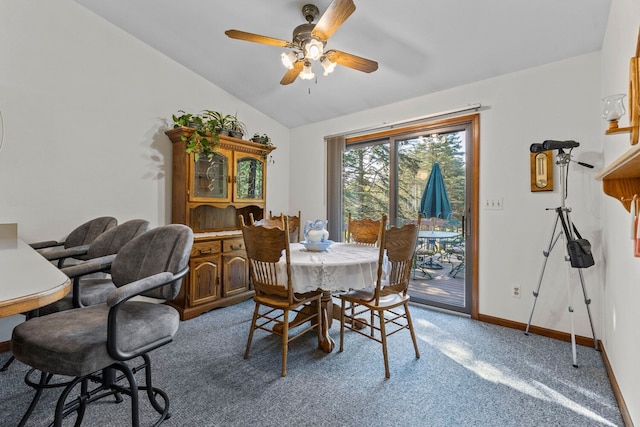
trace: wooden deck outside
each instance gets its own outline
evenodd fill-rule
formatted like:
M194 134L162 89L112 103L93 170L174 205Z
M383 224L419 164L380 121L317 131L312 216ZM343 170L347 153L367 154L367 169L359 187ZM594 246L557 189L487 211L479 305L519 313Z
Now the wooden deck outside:
M457 307L465 307L465 289L464 268L458 273L455 278L450 275L451 268L458 264L442 263L444 268L440 270L427 269L426 271L433 277L431 278L419 269L416 269L409 286L409 294L415 302L434 302Z

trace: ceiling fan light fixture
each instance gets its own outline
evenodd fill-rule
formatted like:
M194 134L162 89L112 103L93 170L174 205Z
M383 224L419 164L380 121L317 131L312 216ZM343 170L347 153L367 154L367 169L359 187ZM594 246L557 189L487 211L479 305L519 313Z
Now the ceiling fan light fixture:
M288 54L284 52L281 54L281 60L283 65L288 69L293 69L294 65L294 64L297 60L297 56L296 52L292 51L288 53Z
M317 78L312 69L312 64L316 61L322 65L324 77L332 73L337 65L368 73L378 70L378 62L337 50L324 51L328 41L356 9L354 0L332 0L321 16L317 6L310 4L305 4L302 8L302 15L307 22L294 27L290 41L232 29L225 31L226 36L233 39L273 46L281 48L281 61L287 69L280 81L280 85L290 85L299 78L307 80Z
M303 68L299 75L300 78L304 80L309 80L314 79L315 75L312 70L310 61L305 61L304 64Z
M310 38L304 42L303 46L304 54L306 59L317 60L321 58L323 54L324 44L320 41L314 38Z
M323 75L326 76L334 71L335 68L337 64L336 63L331 61L328 57L324 56L321 59L321 64L324 70L324 71Z

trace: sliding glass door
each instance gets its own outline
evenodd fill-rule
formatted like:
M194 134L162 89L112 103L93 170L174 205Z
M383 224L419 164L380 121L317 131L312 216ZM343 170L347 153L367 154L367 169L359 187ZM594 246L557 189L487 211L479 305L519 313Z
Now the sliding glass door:
M466 200L465 130L454 130L449 132L433 132L396 139L398 150L396 223L401 224L411 215L420 212L423 217L417 245L415 267L409 291L412 301L468 313L468 302L465 275L465 254L464 227ZM441 187L427 188L437 182L437 175L432 175L439 170L442 180ZM440 198L442 206L435 210L437 203L429 203L429 198Z
M383 213L390 217L390 200L391 166L390 145L389 140L380 140L376 141L369 141L358 144L350 144L344 152L343 165L343 224L346 224L349 212L355 218L366 218L379 219ZM342 230L346 231L347 227L345 225Z
M470 229L469 189L467 183L470 172L468 167L471 127L469 121L440 127L427 127L396 134L387 134L383 137L361 138L356 141L347 141L343 157L342 182L342 216L344 224L349 213L355 218L379 218L383 213L389 217L389 224L399 226L416 220L420 211L423 215L416 259L410 290L412 301L471 314L471 281L467 280L475 256L467 252L475 245L469 245ZM445 191L451 209L442 215L426 212L423 198L429 177L436 164L442 175Z

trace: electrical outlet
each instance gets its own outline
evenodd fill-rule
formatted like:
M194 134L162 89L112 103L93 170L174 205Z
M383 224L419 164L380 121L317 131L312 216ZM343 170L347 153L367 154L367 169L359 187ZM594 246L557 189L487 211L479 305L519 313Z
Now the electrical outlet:
M483 208L489 210L502 210L503 208L503 199L501 198L494 198L490 199L485 199L485 200L483 204Z
M512 289L512 297L516 298L520 298L521 294L521 290L519 286L518 285L514 285Z

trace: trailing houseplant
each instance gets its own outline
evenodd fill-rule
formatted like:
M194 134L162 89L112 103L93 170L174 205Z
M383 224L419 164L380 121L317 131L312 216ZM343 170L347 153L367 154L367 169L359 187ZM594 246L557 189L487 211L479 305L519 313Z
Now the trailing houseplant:
M185 151L188 153L194 153L195 160L198 161L201 155L205 155L209 158L212 158L215 152L215 148L219 142L218 131L218 123L215 117L209 114L206 110L199 114L186 113L185 111L179 110L180 115L171 115L174 122L174 128L189 127L194 131L181 135L181 139L186 142L186 147Z
M257 133L254 133L253 138L252 136L251 141L262 144L269 147L273 146L271 139L266 133L261 134ZM268 155L268 159L266 154L263 155L264 159L269 161L267 162L271 163L275 163L275 162L272 155Z
M192 113L187 113L183 110L179 110L180 115L175 114L171 116L174 122L174 129L182 126L187 127L194 127L197 125L197 121L202 122L201 118L196 115L190 114Z

